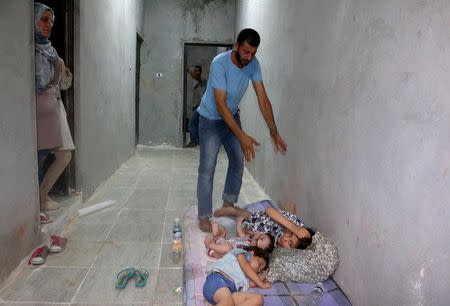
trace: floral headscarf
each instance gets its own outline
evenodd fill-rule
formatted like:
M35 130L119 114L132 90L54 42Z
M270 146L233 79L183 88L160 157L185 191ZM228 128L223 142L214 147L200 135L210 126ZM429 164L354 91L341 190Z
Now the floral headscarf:
M39 3L34 3L34 10L35 32L35 72L36 90L38 94L45 90L54 77L55 65L56 60L58 56L56 51L51 44L51 43L46 37L42 35L38 26L39 21L45 11L50 11L53 16L53 21L55 17L53 10L47 6L43 4Z

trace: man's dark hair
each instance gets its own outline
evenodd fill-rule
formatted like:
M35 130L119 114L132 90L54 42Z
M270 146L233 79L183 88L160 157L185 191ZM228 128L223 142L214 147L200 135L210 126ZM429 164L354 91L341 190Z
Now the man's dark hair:
M260 37L258 33L258 32L253 29L249 28L248 28L241 30L238 35L236 42L240 45L246 42L251 46L254 47L258 47L260 43Z
M312 241L312 237L313 237L315 233L312 229L305 227L305 229L307 229L310 235L311 236L307 238L303 238L299 239L299 243L296 248L298 249L302 249L302 250L306 249L310 244L311 246Z
M201 73L202 71L202 67L199 65L195 65L194 68L198 68L200 71Z
M266 269L268 268L269 264L269 254L267 251L255 246L249 246L242 248L247 251L253 251L253 254L263 259L266 263Z

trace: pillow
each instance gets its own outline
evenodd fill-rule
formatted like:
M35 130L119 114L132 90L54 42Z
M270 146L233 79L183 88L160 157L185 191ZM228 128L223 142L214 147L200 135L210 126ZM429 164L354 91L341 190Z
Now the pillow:
M267 278L269 282L280 281L286 282L290 280L300 282L317 282L326 280L335 270L339 262L338 251L336 245L323 234L317 231L312 240L311 244L306 250L276 248L270 257L269 270Z

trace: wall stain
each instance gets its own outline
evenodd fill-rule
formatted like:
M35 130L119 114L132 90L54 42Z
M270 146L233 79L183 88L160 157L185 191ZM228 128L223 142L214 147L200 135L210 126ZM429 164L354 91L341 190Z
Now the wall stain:
M25 235L26 232L25 227L24 225L21 225L16 231L17 236L21 239L23 239Z
M215 3L222 2L224 6L230 0L183 0L180 2L183 8L183 17L186 18L188 12L192 15L192 19L194 26L194 30L197 34L199 32L201 24L206 15L205 8L209 5Z

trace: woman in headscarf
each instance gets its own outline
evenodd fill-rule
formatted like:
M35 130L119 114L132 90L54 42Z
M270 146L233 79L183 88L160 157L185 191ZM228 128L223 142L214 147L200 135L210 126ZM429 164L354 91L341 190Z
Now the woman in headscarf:
M71 86L72 75L66 67L49 40L55 17L52 9L45 5L40 3L34 3L35 21L35 28L36 100L37 128L38 158L40 191L41 223L47 223L52 221L51 217L47 215L44 211L54 210L59 208L59 204L49 198L48 193L71 159L71 151L75 149L68 125L65 110L60 98L60 87L64 90ZM56 158L43 176L43 164L47 156L53 152Z

